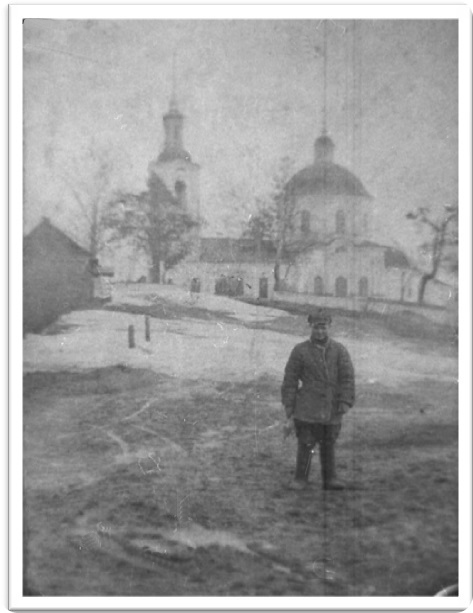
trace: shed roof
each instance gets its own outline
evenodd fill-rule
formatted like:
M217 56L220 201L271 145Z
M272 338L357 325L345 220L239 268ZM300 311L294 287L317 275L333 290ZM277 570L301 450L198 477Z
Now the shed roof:
M36 241L41 241L47 243L51 242L52 239L60 240L67 248L82 256L90 257L92 254L81 246L64 232L52 223L48 217L43 217L40 223L28 234L24 237L23 244L25 250Z

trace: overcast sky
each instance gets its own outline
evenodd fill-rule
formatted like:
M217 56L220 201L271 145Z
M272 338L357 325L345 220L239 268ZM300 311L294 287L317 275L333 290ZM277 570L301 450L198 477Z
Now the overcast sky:
M208 222L206 235L236 235L255 198L266 194L282 157L290 157L296 171L313 162L313 142L322 128L323 83L323 24L316 20L117 21L68 21L27 19L24 24L25 230L30 230L44 214L71 231L81 214L72 195L73 183L85 181L92 165L87 160L91 147L108 153L115 166L111 187L138 190L144 188L149 161L157 156L163 145L162 115L168 108L172 87L173 56L176 52L177 98L185 117L184 142L194 161L201 165L201 209ZM412 254L415 235L404 213L420 205L438 208L457 199L458 129L457 21L359 20L355 21L327 21L327 128L336 145L335 161L355 172L376 201L376 226L381 240L401 244ZM358 140L353 140L354 123L359 117ZM357 34L358 50L354 55L354 30Z

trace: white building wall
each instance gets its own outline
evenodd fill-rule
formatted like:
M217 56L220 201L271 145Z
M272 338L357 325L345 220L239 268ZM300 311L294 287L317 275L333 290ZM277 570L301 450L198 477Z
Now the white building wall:
M230 277L241 278L243 282L244 295L254 297L259 297L260 278L265 277L268 279L268 297L272 296L274 285L274 268L273 263L220 263L194 262L186 261L167 271L167 281L171 280L173 284L190 289L193 279L198 279L200 282L200 292L215 293L215 286L217 281L221 276ZM285 271L283 266L282 275Z
M112 268L114 273L113 282L135 282L143 278L149 281L150 259L141 251L137 251L130 241L124 239L118 243L114 244L113 248L109 247L99 254L99 261L101 265Z
M314 287L315 277L321 276L325 286L328 281L325 265L325 256L322 250L314 250L306 254L299 256L294 264L289 267L289 270L284 280L285 287L290 288L294 291L304 293L314 293ZM286 268L284 268L284 273L286 272ZM284 277L283 273L281 276Z
M308 211L310 215L310 234L320 240L329 239L337 235L337 212L342 211L345 219L345 231L344 236L354 238L365 238L371 234L372 219L371 221L372 208L369 199L343 195L338 196L321 194L298 196L295 207L295 235L301 234L301 227L302 211Z

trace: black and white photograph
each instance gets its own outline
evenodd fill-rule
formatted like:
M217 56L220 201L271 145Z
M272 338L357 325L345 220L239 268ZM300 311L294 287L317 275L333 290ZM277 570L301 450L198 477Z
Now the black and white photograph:
M409 7L394 16L348 7L268 7L215 7L156 7L146 18L143 7L76 7L76 11L17 6L13 16L22 73L18 103L19 200L12 199L20 235L10 235L18 250L19 362L14 452L22 457L12 503L22 546L14 554L15 583L11 593L23 608L42 608L54 601L78 608L77 597L93 597L94 607L129 608L130 597L157 610L170 601L183 609L201 601L278 608L384 606L395 608L407 599L437 609L470 602L471 586L462 563L469 540L458 519L467 512L469 457L464 440L471 434L471 405L462 388L460 346L472 329L459 315L463 287L461 249L472 208L464 189L461 100L462 58L470 43L471 15L466 7Z

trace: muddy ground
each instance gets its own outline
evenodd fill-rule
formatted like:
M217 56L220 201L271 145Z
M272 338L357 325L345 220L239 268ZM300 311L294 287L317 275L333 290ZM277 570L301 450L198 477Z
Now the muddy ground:
M318 457L314 456L309 490L297 493L287 489L294 467L296 439L282 440L281 429L283 417L279 399L280 377L265 374L250 382L177 377L147 369L117 364L100 368L34 371L24 375L25 594L122 596L253 595L345 596L430 595L457 581L457 388L449 377L411 379L401 386L387 386L380 380L359 380L356 408L346 417L337 450L339 477L357 487L340 493L321 490ZM423 355L452 356L452 346L441 338L435 343L411 336L409 341L421 364ZM283 333L304 334L304 316L287 318L284 313L265 328ZM355 325L347 318L344 333L367 339L382 332L380 323ZM393 331L384 331L386 345L397 342ZM195 316L209 319L214 315L198 312Z

